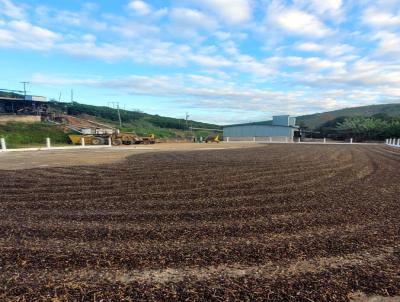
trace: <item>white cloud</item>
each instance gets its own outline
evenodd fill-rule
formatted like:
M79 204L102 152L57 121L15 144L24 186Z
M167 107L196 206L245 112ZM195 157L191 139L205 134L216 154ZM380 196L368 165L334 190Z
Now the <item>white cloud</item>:
M324 48L319 44L318 44L311 42L304 42L306 43L301 43L296 46L296 49L303 51L312 52L317 52L322 50Z
M318 57L302 58L304 57L296 57L292 56L294 57L287 57L281 58L282 63L283 62L287 62L285 63L292 66L301 66L305 67L309 69L317 70L322 69L337 69L339 70L343 68L346 64L345 62L337 61L333 61L325 59L322 59Z
M320 13L333 12L337 12L342 6L342 0L323 0L325 1L317 0L311 0L312 4L312 5L316 11Z
M91 30L100 31L104 31L108 29L108 24L99 18L91 18L90 14L91 10L71 11L54 9L46 6L37 6L34 10L35 14L34 19L38 24L54 27L62 26L63 28L68 27L83 28L87 31Z
M117 24L113 25L110 27L111 31L115 32L126 38L130 38L147 36L148 37L156 34L160 32L160 28L156 26L149 25L141 23L134 22L128 21L124 21Z
M343 5L343 1L341 0L294 0L295 5L302 7L306 7L310 10L314 12L319 15L327 15L331 17L335 17L339 16L342 12L341 11Z
M68 54L77 57L83 57L94 58L103 60L107 62L114 62L123 59L132 59L136 55L132 51L127 48L106 43L98 45L91 41L84 41L80 42L76 42L66 43L61 44L56 48Z
M324 25L317 17L313 15L297 9L289 8L291 9L284 9L279 11L273 10L269 12L268 21L276 25L285 31L289 33L297 35L301 35L319 38L324 37L330 34L331 30Z
M199 11L191 9L185 8L175 8L171 10L170 16L173 23L177 26L183 28L192 27L196 28L213 29L217 27L217 22L213 19Z
M49 50L54 47L54 43L58 40L63 39L60 35L47 29L37 26L31 24L25 21L18 21L14 20L4 24L4 29L0 29L0 40L3 42L1 46L3 47L7 47L26 48L38 50Z
M294 47L298 50L305 52L318 52L323 53L329 56L330 57L337 57L346 55L349 60L350 60L357 57L352 57L351 55L354 51L355 53L355 48L353 46L346 44L335 44L331 43L327 44L319 44L311 42L305 42L298 44Z
M400 37L399 35L392 32L382 31L380 31L375 34L372 38L379 41L378 47L376 51L376 52L381 55L398 55L400 52Z
M214 56L216 57L211 56L194 54L189 57L191 61L199 65L207 67L216 67L231 66L232 62L220 56Z
M22 8L16 5L10 0L0 0L0 14L2 14L11 18L18 19L23 19L24 17L24 12Z
M252 16L252 8L249 0L203 0L201 1L194 1L199 5L206 9L210 10L216 14L225 22L232 25L240 24L251 20Z
M128 7L138 15L142 16L150 14L152 11L151 7L145 2L140 0L132 0L128 5Z
M370 8L366 10L365 10L362 17L362 21L367 24L374 27L395 27L400 25L400 15L395 15L390 12L382 11L374 8Z

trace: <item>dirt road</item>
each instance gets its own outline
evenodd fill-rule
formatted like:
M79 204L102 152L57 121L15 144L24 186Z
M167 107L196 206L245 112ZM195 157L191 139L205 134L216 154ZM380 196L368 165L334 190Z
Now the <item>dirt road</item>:
M2 172L0 183L0 299L5 300L44 300L54 298L61 300L110 301L167 301L182 300L197 301L258 300L281 301L348 301L353 294L391 296L400 295L400 207L399 198L400 154L380 147L364 146L304 145L270 145L258 148L211 151L165 152L134 155L122 162L97 166L51 168Z

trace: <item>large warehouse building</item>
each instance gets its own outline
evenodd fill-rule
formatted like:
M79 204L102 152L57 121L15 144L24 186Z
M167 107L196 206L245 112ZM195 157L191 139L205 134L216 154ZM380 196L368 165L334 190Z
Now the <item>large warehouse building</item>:
M296 118L288 115L282 115L278 116L273 116L272 124L261 124L255 123L236 125L226 126L223 128L224 140L227 141L293 141L293 139L300 136L300 131L298 126L296 126Z

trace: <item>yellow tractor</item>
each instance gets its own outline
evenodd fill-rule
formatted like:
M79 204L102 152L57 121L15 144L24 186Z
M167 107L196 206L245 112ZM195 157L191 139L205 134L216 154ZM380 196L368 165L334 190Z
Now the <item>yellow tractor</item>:
M73 134L68 136L73 144L82 144L82 138L84 141L85 145L104 145L109 143L109 139L111 139L111 143L113 146L137 144L155 144L155 137L153 134L147 137L140 137L133 133L114 133L112 134L86 134L88 135L82 134L77 135Z
M213 134L206 137L208 138L205 139L205 143L218 143L220 142L219 137L219 135L217 134Z

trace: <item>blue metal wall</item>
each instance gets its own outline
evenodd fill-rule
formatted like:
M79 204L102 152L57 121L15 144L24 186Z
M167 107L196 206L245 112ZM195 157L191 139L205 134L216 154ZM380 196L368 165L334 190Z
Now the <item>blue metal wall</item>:
M274 137L279 136L292 138L294 133L295 128L280 126L258 125L240 125L236 126L230 126L223 129L224 133L224 137Z
M285 126L289 126L289 115L282 115L278 116L273 116L273 120L272 124L274 125Z

